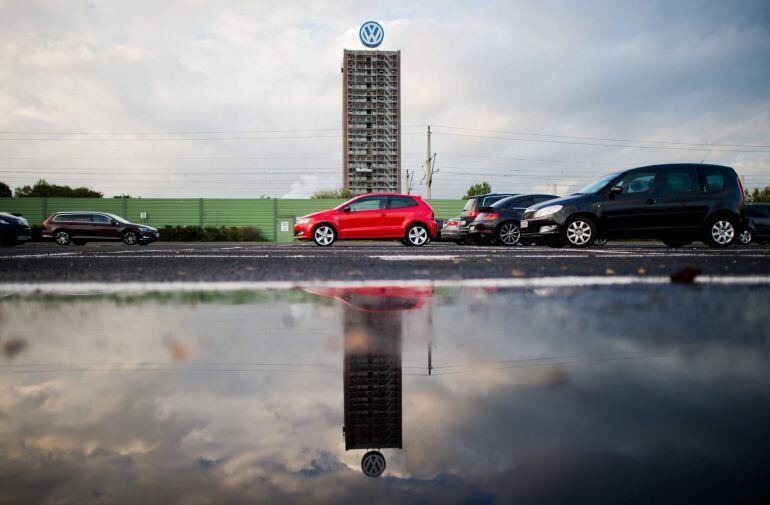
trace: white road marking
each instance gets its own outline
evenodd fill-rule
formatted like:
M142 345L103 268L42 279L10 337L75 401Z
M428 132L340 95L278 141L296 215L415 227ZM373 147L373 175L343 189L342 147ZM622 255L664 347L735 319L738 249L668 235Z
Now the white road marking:
M382 280L298 282L280 281L166 282L140 282L118 283L93 282L75 283L71 282L53 283L0 283L0 293L35 294L97 294L167 292L224 292L258 290L281 290L297 288L355 288L378 287L451 287L462 288L466 287L483 288L554 288L643 285L667 285L671 283L669 276L561 276L554 277L471 279L453 280ZM695 279L694 284L715 285L770 285L770 275L749 275L747 276L700 276Z
M460 258L456 255L438 255L427 254L423 255L393 255L389 256L383 255L369 255L368 258L378 259L386 261L450 261Z

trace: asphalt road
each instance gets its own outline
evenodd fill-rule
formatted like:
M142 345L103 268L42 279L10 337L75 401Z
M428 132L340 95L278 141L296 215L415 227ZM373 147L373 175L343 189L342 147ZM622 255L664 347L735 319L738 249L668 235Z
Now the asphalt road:
M298 282L307 281L503 279L560 276L667 276L687 268L699 269L705 276L770 276L770 247L756 245L723 249L713 249L702 245L678 249L670 249L657 243L615 244L583 250L536 247L457 246L438 242L422 248L411 248L388 242L346 242L325 249L309 244L239 243L157 243L146 247L107 243L63 247L48 243L30 243L20 247L0 249L0 283L39 282L280 281Z

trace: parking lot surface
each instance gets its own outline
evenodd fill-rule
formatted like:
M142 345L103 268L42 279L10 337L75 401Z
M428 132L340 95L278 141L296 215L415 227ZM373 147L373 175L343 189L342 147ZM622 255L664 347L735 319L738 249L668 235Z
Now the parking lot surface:
M107 243L63 247L48 243L31 243L20 247L0 249L0 283L44 282L136 282L203 281L296 282L319 281L508 279L565 276L667 276L686 268L696 269L706 276L770 276L770 247L757 245L719 249L700 246L671 249L657 243L620 243L581 250L568 248L471 246L437 243L422 248L406 247L391 242L343 242L328 248L305 244L239 243L157 243L146 247Z

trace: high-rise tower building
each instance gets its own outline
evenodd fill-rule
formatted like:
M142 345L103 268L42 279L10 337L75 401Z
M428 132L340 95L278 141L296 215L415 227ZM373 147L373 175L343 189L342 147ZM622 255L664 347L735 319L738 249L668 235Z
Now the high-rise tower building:
M356 194L375 192L401 192L400 98L400 51L345 50L343 59L343 183L345 188Z

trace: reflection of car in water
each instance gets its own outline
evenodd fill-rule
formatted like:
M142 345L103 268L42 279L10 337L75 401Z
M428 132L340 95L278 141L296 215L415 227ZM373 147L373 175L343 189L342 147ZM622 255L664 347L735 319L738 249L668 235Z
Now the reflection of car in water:
M421 309L433 294L433 288L368 287L364 288L332 288L307 291L317 295L335 298L343 303L344 351L343 379L344 383L344 432L346 450L366 449L361 465L363 473L373 477L381 475L385 468L385 459L380 450L389 448L402 449L402 368L401 359L402 311Z

